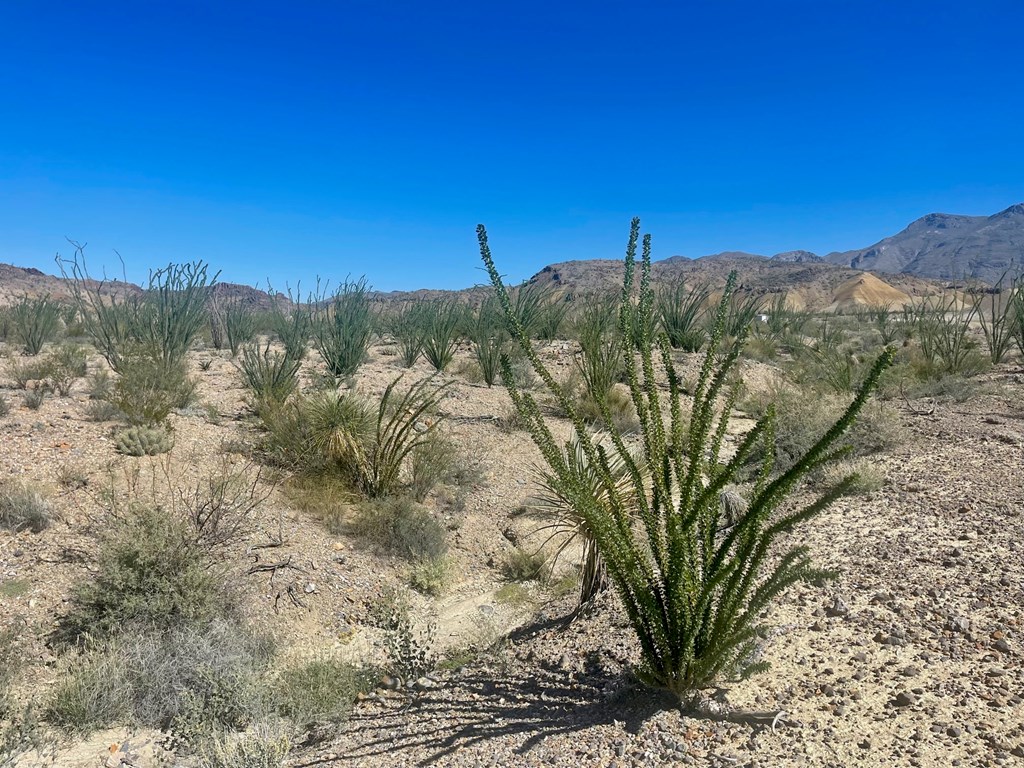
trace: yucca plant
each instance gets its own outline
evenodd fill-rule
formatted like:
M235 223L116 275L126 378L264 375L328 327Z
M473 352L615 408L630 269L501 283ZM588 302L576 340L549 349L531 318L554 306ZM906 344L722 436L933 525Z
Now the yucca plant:
M55 337L60 327L61 305L47 296L31 298L24 296L9 309L9 317L17 337L29 355L37 355L46 343Z
M707 304L711 296L710 286L705 282L688 289L684 282L680 281L660 290L655 303L662 328L667 335L672 347L687 352L696 352L703 346L706 336L703 320Z
M835 445L854 421L892 356L884 352L846 412L791 469L772 475L774 413L771 409L747 434L730 458L722 450L737 390L729 386L741 346L735 343L720 356L735 280L731 274L717 309L687 421L681 402L684 396L666 336L639 338L638 353L624 358L630 393L641 424L642 449L634 456L614 427L607 435L614 452L589 433L570 395L553 377L519 324L489 250L485 227L477 229L482 258L504 309L511 334L571 422L587 465L599 469L601 501L578 473L552 433L534 396L517 389L511 376L504 376L508 392L569 504L587 526L638 639L643 656L642 679L683 698L727 676L751 674L766 666L756 658L761 619L773 599L795 582L829 575L812 567L807 546L779 550L782 536L820 513L849 487L849 478L807 506L793 508L791 496L800 479L847 452ZM744 511L727 518L719 497L758 446L767 447ZM634 218L627 248L619 322L623 333L630 327L639 220ZM644 236L638 306L649 305L654 299L650 285L650 237ZM610 468L613 454L625 461L632 488L624 492ZM655 364L659 355L667 378L668 398L662 394Z
M400 395L395 391L401 376L389 383L375 410L356 396L328 393L309 403L308 410L310 448L315 453L325 457L350 478L367 497L376 498L388 496L398 488L403 468L410 454L429 440L439 421L428 416L443 395L445 387L433 388L431 379L421 380Z

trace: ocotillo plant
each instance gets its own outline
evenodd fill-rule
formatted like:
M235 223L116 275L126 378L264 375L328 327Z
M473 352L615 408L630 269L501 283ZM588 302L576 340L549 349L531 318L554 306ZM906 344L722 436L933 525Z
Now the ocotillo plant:
M780 548L782 536L820 513L849 487L850 477L807 506L794 507L791 496L800 478L847 452L836 444L853 422L892 356L884 352L844 415L789 470L772 474L774 412L770 410L746 435L730 458L722 450L737 389L728 387L742 345L736 342L721 352L736 276L730 276L712 325L687 424L681 404L684 392L672 361L669 340L644 330L635 342L636 352L623 356L629 389L641 426L642 450L629 451L620 433L610 427L607 447L588 431L569 393L554 379L521 326L491 256L484 226L477 227L481 256L503 307L510 332L572 423L580 451L598 475L600 493L574 469L575 446L560 446L534 396L518 389L510 373L503 377L513 402L565 497L592 537L639 641L644 661L640 679L684 697L725 677L755 673L766 665L757 658L760 621L771 602L792 583L830 575L812 567L807 547ZM627 248L619 317L621 331L646 325L633 323L633 312L646 312L654 300L650 283L650 237L644 236L638 306L632 302L639 221L634 218ZM760 445L764 456L744 512L726 517L719 496ZM631 489L623 492L612 466L618 459L626 463ZM667 378L668 398L661 391L655 357L660 357Z

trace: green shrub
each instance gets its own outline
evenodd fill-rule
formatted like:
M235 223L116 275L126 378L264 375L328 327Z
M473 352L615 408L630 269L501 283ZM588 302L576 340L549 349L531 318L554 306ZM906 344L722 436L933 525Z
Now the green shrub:
M383 631L381 646L385 654L387 671L403 682L410 683L436 669L439 660L433 648L437 626L432 621L418 627L413 622L411 607L405 594L397 591L385 591L375 607L373 619L378 627Z
M502 563L501 570L505 580L512 582L523 582L544 580L549 571L548 559L543 551L529 552L518 548L516 548L508 552Z
M215 731L197 745L198 768L281 768L291 749L291 738L287 730L277 723L260 722L249 731L236 735Z
M686 432L680 401L683 395L666 336L655 339L643 332L636 340L638 355L625 355L626 376L641 425L644 451L632 457L620 434L610 429L607 439L627 464L633 491L625 498L617 492L615 478L606 471L608 452L591 436L570 399L537 354L515 317L487 243L486 229L478 227L481 255L505 310L510 330L544 383L569 415L588 465L598 469L609 504L595 503L593 494L579 484L534 397L508 385L514 405L528 418L531 433L552 473L564 485L578 516L586 521L638 639L644 662L641 678L684 698L724 677L754 673L766 665L756 655L762 619L773 599L794 582L828 576L811 566L807 548L798 546L777 553L776 544L781 537L817 514L846 489L846 482L808 505L795 510L784 507L799 480L843 454L833 447L857 416L892 355L883 355L853 402L832 428L785 472L772 473L774 415L771 411L746 435L730 460L721 451L737 393L728 386L746 330L741 307L731 313L735 273L729 277L712 326ZM731 522L725 521L719 495L738 475L756 446L765 454L744 513ZM623 334L632 324L635 260L640 220L634 219L627 248L619 325ZM650 286L650 239L644 236L639 303L641 313L654 301ZM663 395L655 374L655 351L666 369L668 393ZM729 321L737 341L720 351Z
M34 389L26 390L23 394L23 402L26 408L33 410L38 410L42 405L49 390L46 386L41 386Z
M47 373L47 377L58 394L62 396L68 396L75 381L85 376L87 372L87 353L82 347L72 344L61 344L48 355L44 364Z
M22 485L12 486L0 486L0 528L15 532L26 530L38 533L48 528L54 519L51 505L39 491Z
M450 571L450 564L448 558L444 557L422 559L414 564L409 575L409 585L414 589L422 594L436 597L441 595L449 579Z
M108 281L91 281L85 264L83 248L75 243L76 254L72 260L57 260L66 279L86 333L114 371L121 374L123 358L147 357L159 370L170 372L183 366L186 354L206 321L206 302L218 275L209 276L207 265L200 261L187 264L174 264L150 273L147 288L139 294L127 290L113 291Z
M452 476L460 457L454 443L434 432L410 453L410 491L416 502L422 502L438 484L446 483Z
M17 389L27 389L29 382L37 382L45 380L49 373L49 367L44 359L35 359L27 360L8 354L7 361L7 371Z
M299 303L301 296L297 293L294 298L289 291L286 307L284 299L275 293L271 292L273 302L270 314L270 325L273 331L285 348L285 354L289 359L301 361L305 358L308 343L311 336L313 319L308 303L304 305Z
M55 689L47 710L47 719L58 726L84 734L117 723L168 730L192 749L219 729L243 729L269 709L268 696L263 680L274 647L266 638L257 636L233 623L213 619L207 624L174 626L158 631L127 627L128 633L97 645L73 661L62 682Z
M84 410L84 417L89 421L97 422L122 421L125 417L118 407L104 400L95 400L88 403Z
M168 452L173 448L174 442L173 433L169 430L159 427L134 426L117 432L114 437L116 451L125 455L138 457L145 456L152 456Z
M424 508L410 499L399 497L365 504L361 506L352 527L353 533L387 551L414 562L441 558L447 551L445 528Z
M185 521L161 508L137 504L113 521L101 542L97 573L93 579L78 586L73 592L70 612L61 620L56 639L72 643L86 636L97 639L114 636L126 630L163 629L207 623L215 618L231 614L232 607L219 574L212 568L203 548Z
M409 368L413 366L423 352L424 340L427 333L426 317L423 304L418 302L406 302L386 315L384 319L384 325L386 329L394 338L398 346L399 356L403 367Z
M236 298L223 300L218 298L210 302L209 322L212 342L216 349L229 349L233 358L237 356L242 345L251 341L256 335L256 317L252 309Z
M47 296L34 298L23 296L19 301L9 308L8 314L17 338L24 346L26 352L33 356L39 354L45 344L55 338L60 328L60 317L61 305Z
M318 297L319 308L314 316L311 330L315 347L332 375L339 377L352 376L365 359L373 328L367 284L364 278L358 281L343 283L329 302L324 302Z
M275 698L280 712L300 727L320 722L340 723L348 717L358 694L367 691L372 683L367 670L337 658L321 657L293 664L283 670L278 681Z
M124 356L120 362L121 372L109 401L123 413L131 425L161 425L174 409L187 407L195 399L196 383L188 376L184 361L168 364L148 356Z

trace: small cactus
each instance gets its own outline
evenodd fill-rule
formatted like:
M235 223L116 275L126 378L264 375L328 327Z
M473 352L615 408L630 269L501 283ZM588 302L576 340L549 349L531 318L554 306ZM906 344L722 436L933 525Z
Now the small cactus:
M115 436L115 447L118 452L130 456L156 455L170 451L174 444L173 434L169 430L159 427L133 426L118 432Z

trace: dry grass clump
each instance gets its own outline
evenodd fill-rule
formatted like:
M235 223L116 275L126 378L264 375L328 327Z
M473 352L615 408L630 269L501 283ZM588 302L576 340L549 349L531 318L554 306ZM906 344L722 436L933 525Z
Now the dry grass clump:
M15 532L27 530L37 534L51 526L54 515L49 501L36 489L22 485L0 486L0 528Z

